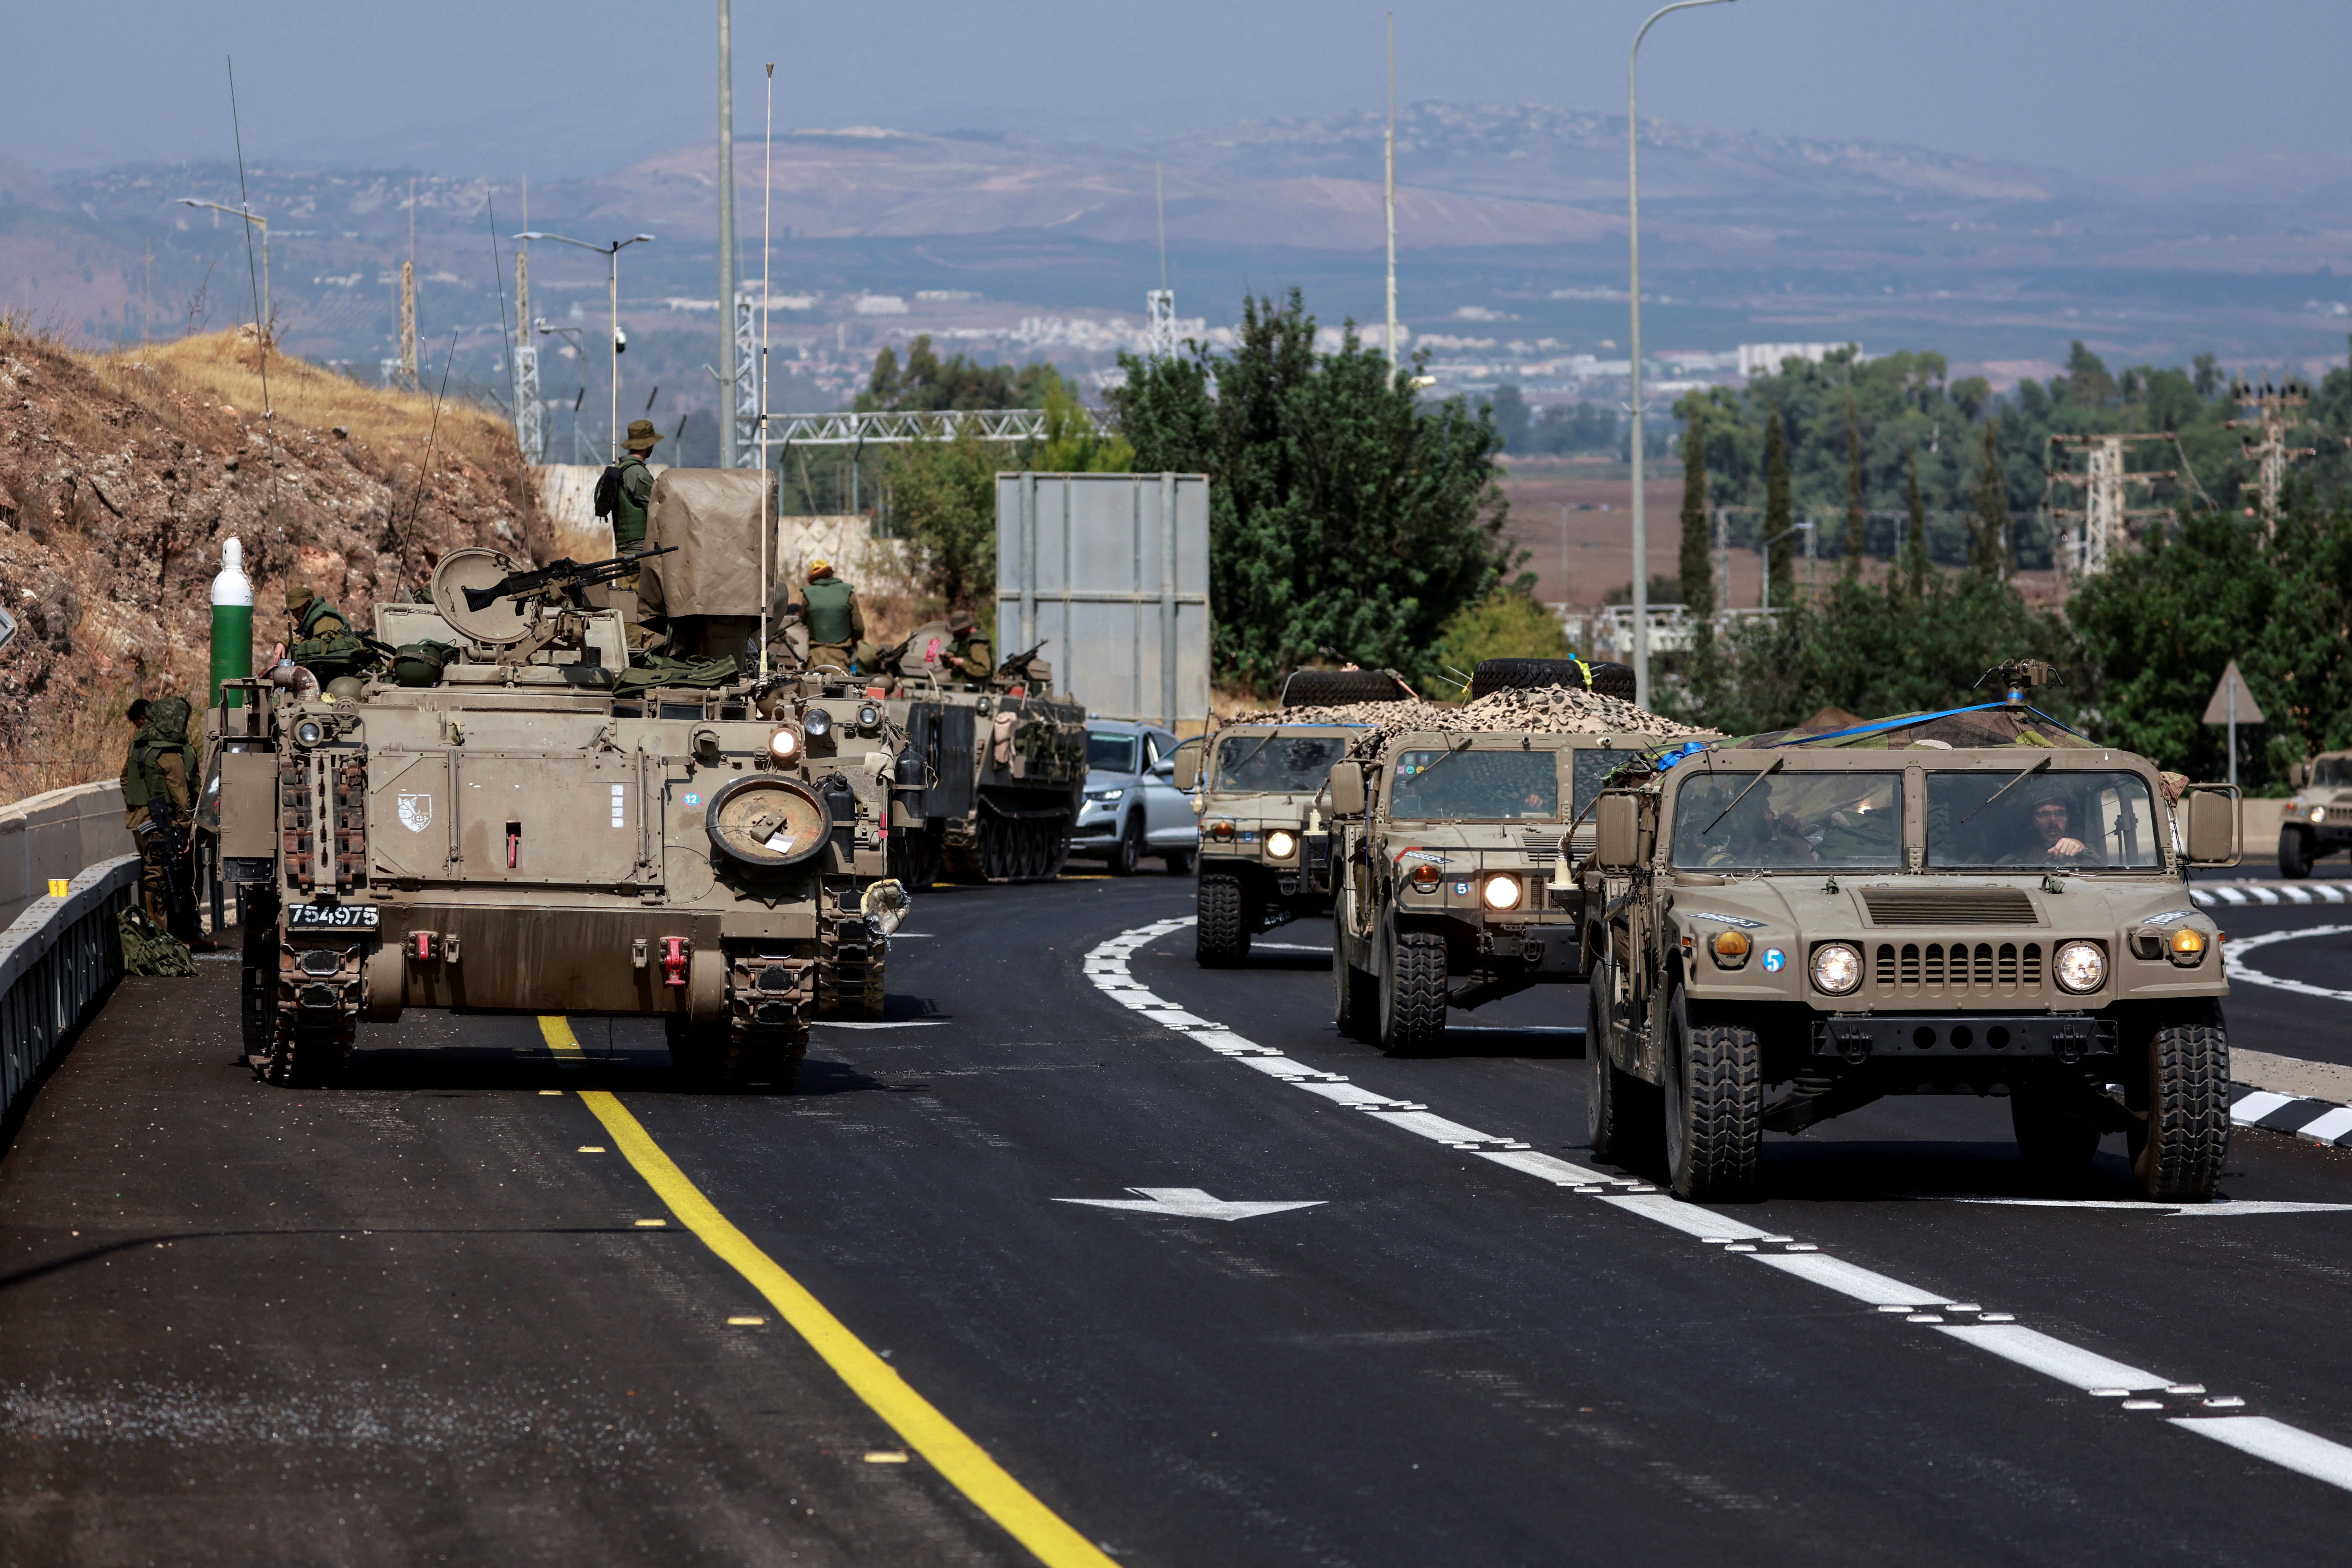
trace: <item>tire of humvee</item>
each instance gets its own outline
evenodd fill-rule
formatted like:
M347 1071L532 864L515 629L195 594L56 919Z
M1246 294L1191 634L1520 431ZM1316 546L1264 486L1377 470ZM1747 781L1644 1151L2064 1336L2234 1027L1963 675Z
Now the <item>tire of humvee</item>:
M2315 857L2312 837L2304 828L2289 826L2281 831L2278 845L2277 863L2282 878L2289 879L2303 879L2310 875Z
M1377 988L1370 974L1346 961L1342 928L1344 911L1335 906L1332 964L1335 1024L1344 1037L1369 1044L1373 1040L1377 1021Z
M1250 947L1252 923L1240 878L1211 872L1201 877L1197 884L1196 960L1202 967L1232 967L1246 960Z
M1615 1067L1610 1057L1608 1023L1601 999L1613 984L1606 959L1592 962L1588 987L1588 1022L1586 1037L1588 1133L1594 1159L1645 1173L1656 1166L1664 1129L1660 1090Z
M1379 978L1378 1041L1387 1054L1399 1057L1433 1057L1444 1055L1446 1012L1446 948L1444 937L1431 931L1404 931L1394 935L1387 973Z
M1301 668L1284 679L1278 703L1284 708L1336 706L1354 703L1402 700L1414 696L1397 678L1384 670L1327 670Z
M1469 696L1473 700L1496 691L1558 687L1586 689L1586 671L1590 671L1591 690L1600 694L1633 701L1635 689L1633 673L1630 666L1610 661L1590 662L1580 669L1577 662L1570 659L1497 658L1482 661L1474 668Z
M2145 1053L2147 1117L2132 1127L2130 1142L2135 1175L2143 1196L2159 1202L2202 1203L2214 1195L2226 1158L2231 1123L2229 1048L2218 1007L2208 1003L2180 1007L2153 1031Z
M1669 1181L1677 1195L1691 1202L1732 1202L1752 1196L1758 1179L1762 1131L1763 1092L1760 1043L1752 1028L1711 1022L1692 1026L1686 999L1678 988L1669 1001L1668 1051L1661 1126L1665 1139Z
M2092 1122L2071 1113L2059 1097L2034 1086L2020 1086L2011 1092L2011 1106L2013 1132L2020 1154L2037 1173L2054 1177L2079 1171L2095 1156L2101 1141L2100 1130Z

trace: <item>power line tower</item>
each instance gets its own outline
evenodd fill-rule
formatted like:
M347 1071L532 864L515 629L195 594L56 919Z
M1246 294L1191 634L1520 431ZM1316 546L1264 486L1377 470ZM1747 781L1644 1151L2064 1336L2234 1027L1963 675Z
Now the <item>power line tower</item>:
M1160 279L1160 288L1147 292L1146 357L1158 359L1172 357L1176 351L1176 333L1172 289L1169 287L1165 239L1164 187L1161 164L1155 161L1155 201L1158 226Z
M419 387L415 254L415 183L413 176L409 196L409 253L400 270L400 321L398 352L393 379L394 384L412 392Z
M2259 388L2241 380L2231 387L2231 400L2255 417L2229 421L2224 427L2259 431L2242 438L2243 456L2257 467L2261 521L2265 535L2274 529L2288 459L2314 455L2315 447L2288 447L2285 431L2303 421L2288 413L2309 404L2309 388L2290 377L2274 386L2266 379Z
M527 466L544 462L544 411L541 394L540 373L530 300L528 241L521 241L515 260L516 330L512 353L514 424L520 458ZM528 178L523 181L523 224L528 232Z
M754 299L747 292L736 294L733 328L734 354L733 419L734 437L732 467L761 468L761 401L759 382L759 316Z
M2127 450L2142 443L2168 444L2179 453L2179 437L2166 432L2053 436L2045 468L2045 512L2054 526L2076 525L2061 562L2077 580L2104 572L2131 546L2135 529L2169 517L2169 506L2130 506L2131 488L2179 480L2187 467L2184 455L2181 469L2131 469L2127 462ZM2077 509L2050 506L2052 493L2060 486L2081 489L2084 504ZM2071 452L2081 451L2085 464L2080 471L2063 466Z

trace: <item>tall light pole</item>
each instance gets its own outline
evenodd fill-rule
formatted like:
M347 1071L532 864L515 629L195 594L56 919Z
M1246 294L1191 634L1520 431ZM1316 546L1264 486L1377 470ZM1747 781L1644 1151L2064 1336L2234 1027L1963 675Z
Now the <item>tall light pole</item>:
M1633 662L1637 704L1647 709L1651 702L1644 479L1644 410L1643 390L1638 200L1638 135L1635 90L1639 47L1651 26L1671 12L1729 0L1678 0L1654 12L1639 29L1629 55L1628 77L1629 238L1630 254L1632 456Z
M1397 317L1394 135L1395 118L1393 12L1387 16L1388 110L1384 142L1386 256L1386 350L1393 369L1397 362Z
M543 240L562 243L608 257L608 292L611 320L611 421L608 461L617 461L619 454L618 396L620 382L617 359L625 345L617 321L617 253L630 244L653 241L655 237L644 233L603 247L546 231L526 231L512 237L518 240Z
M730 0L718 0L718 164L719 206L719 374L722 389L720 399L719 467L729 469L737 466L737 423L740 406L739 367L737 357L736 193L734 181L730 14Z
M231 207L217 203L194 198L179 198L180 204L197 208L206 208L241 217L260 230L262 269L262 331L268 332L272 311L269 281L268 225L266 219L243 207Z

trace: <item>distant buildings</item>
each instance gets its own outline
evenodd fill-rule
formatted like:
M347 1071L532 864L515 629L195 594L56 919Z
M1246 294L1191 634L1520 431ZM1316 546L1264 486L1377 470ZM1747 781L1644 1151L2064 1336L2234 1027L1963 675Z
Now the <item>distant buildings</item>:
M1858 359L1862 356L1859 342L1843 343L1790 343L1740 344L1737 351L1738 374L1743 376L1778 374L1784 361L1793 358L1814 363L1822 363L1832 351L1852 349Z

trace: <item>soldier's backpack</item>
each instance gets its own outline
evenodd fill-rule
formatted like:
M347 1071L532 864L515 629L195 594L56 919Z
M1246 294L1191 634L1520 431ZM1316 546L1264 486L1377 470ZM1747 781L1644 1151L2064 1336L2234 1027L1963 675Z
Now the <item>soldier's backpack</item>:
M176 977L193 976L195 969L189 949L168 932L156 926L142 908L134 905L119 913L117 926L124 972L130 974Z
M609 520L618 516L623 497L621 466L616 463L606 467L599 478L593 494L593 515L599 519Z

